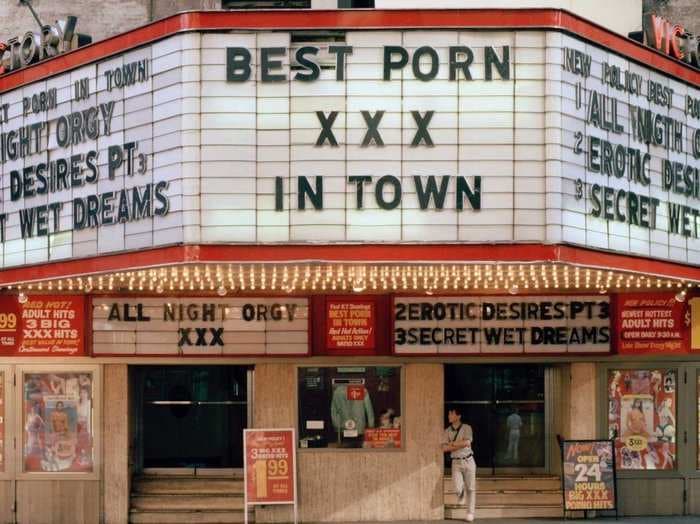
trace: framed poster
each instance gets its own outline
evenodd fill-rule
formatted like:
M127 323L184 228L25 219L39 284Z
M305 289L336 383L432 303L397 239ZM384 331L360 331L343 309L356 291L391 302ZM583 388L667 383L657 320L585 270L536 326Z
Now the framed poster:
M248 505L271 505L294 504L294 522L297 523L296 462L296 437L294 429L244 429L244 452L245 522L248 522Z
M610 439L614 441L617 468L621 470L675 470L677 466L676 456L677 412L677 369L613 369L608 372L608 434Z
M690 331L685 320L688 306L686 302L677 302L674 293L636 293L632 294L620 294L617 298L616 318L617 322L617 349L620 354L683 354L689 352L690 344Z
M64 476L70 478L80 475L89 478L98 478L99 444L99 401L100 383L99 368L95 366L20 366L18 370L18 380L19 412L17 417L22 436L18 447L19 475L27 477L46 476Z
M614 444L612 440L566 440L561 442L563 472L562 477L564 511L593 510L617 510L617 500Z
M10 444L12 437L10 434L11 426L11 397L10 393L12 385L12 368L8 366L0 366L0 479L5 479L12 478L13 474L13 457L12 448Z

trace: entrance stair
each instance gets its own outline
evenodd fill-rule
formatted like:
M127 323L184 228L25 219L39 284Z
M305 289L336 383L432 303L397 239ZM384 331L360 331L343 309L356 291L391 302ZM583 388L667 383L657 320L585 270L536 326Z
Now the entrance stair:
M156 475L140 475L133 478L130 502L130 524L178 524L183 523L206 524L219 524L240 523L244 521L244 498L242 473L231 476ZM253 512L248 516L253 517Z
M563 518L561 479L556 476L543 476L535 475L514 476L489 476L477 478L476 509L476 519L501 518ZM464 505L460 505L454 489L452 479L448 476L444 479L445 518L464 520L468 511Z

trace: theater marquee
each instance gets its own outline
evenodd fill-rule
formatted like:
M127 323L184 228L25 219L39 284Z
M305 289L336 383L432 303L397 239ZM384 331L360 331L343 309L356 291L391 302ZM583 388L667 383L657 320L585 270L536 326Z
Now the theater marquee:
M304 43L305 33L252 31L227 34L199 32L177 35L0 95L0 172L3 182L0 239L3 267L180 243L429 242L501 242L568 243L689 263L700 262L700 90L574 37L554 31L407 30L403 31L346 31L343 41Z

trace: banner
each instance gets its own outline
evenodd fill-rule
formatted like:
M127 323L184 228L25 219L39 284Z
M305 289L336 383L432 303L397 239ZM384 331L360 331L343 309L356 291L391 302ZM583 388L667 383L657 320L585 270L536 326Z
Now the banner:
M638 294L620 294L618 301L617 329L618 337L618 352L622 354L647 354L652 353L675 354L688 352L689 346L689 337L688 328L685 321L686 303L676 301L674 293L642 293Z
M244 429L244 438L246 513L248 504L296 504L296 456L295 437L293 429Z
M375 302L371 300L328 300L326 304L326 348L333 350L370 350L375 348L375 327L376 321Z
M563 487L564 507L565 511L582 510L616 510L616 492L615 459L612 441L602 440L600 441L562 441Z
M14 355L39 356L59 355L64 356L82 356L86 354L84 341L85 303L83 296L37 295L28 299L25 303L21 304L16 296L8 296L0 297L0 356Z

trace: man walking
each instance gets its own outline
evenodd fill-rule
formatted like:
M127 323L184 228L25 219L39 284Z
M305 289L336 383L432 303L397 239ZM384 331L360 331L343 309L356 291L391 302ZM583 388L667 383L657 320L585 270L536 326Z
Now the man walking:
M452 479L459 499L459 503L467 506L467 522L473 522L475 512L476 466L472 449L473 434L472 429L468 424L462 423L462 412L460 408L455 408L448 411L448 420L450 424L445 431L442 446L443 452L450 453L452 468Z

